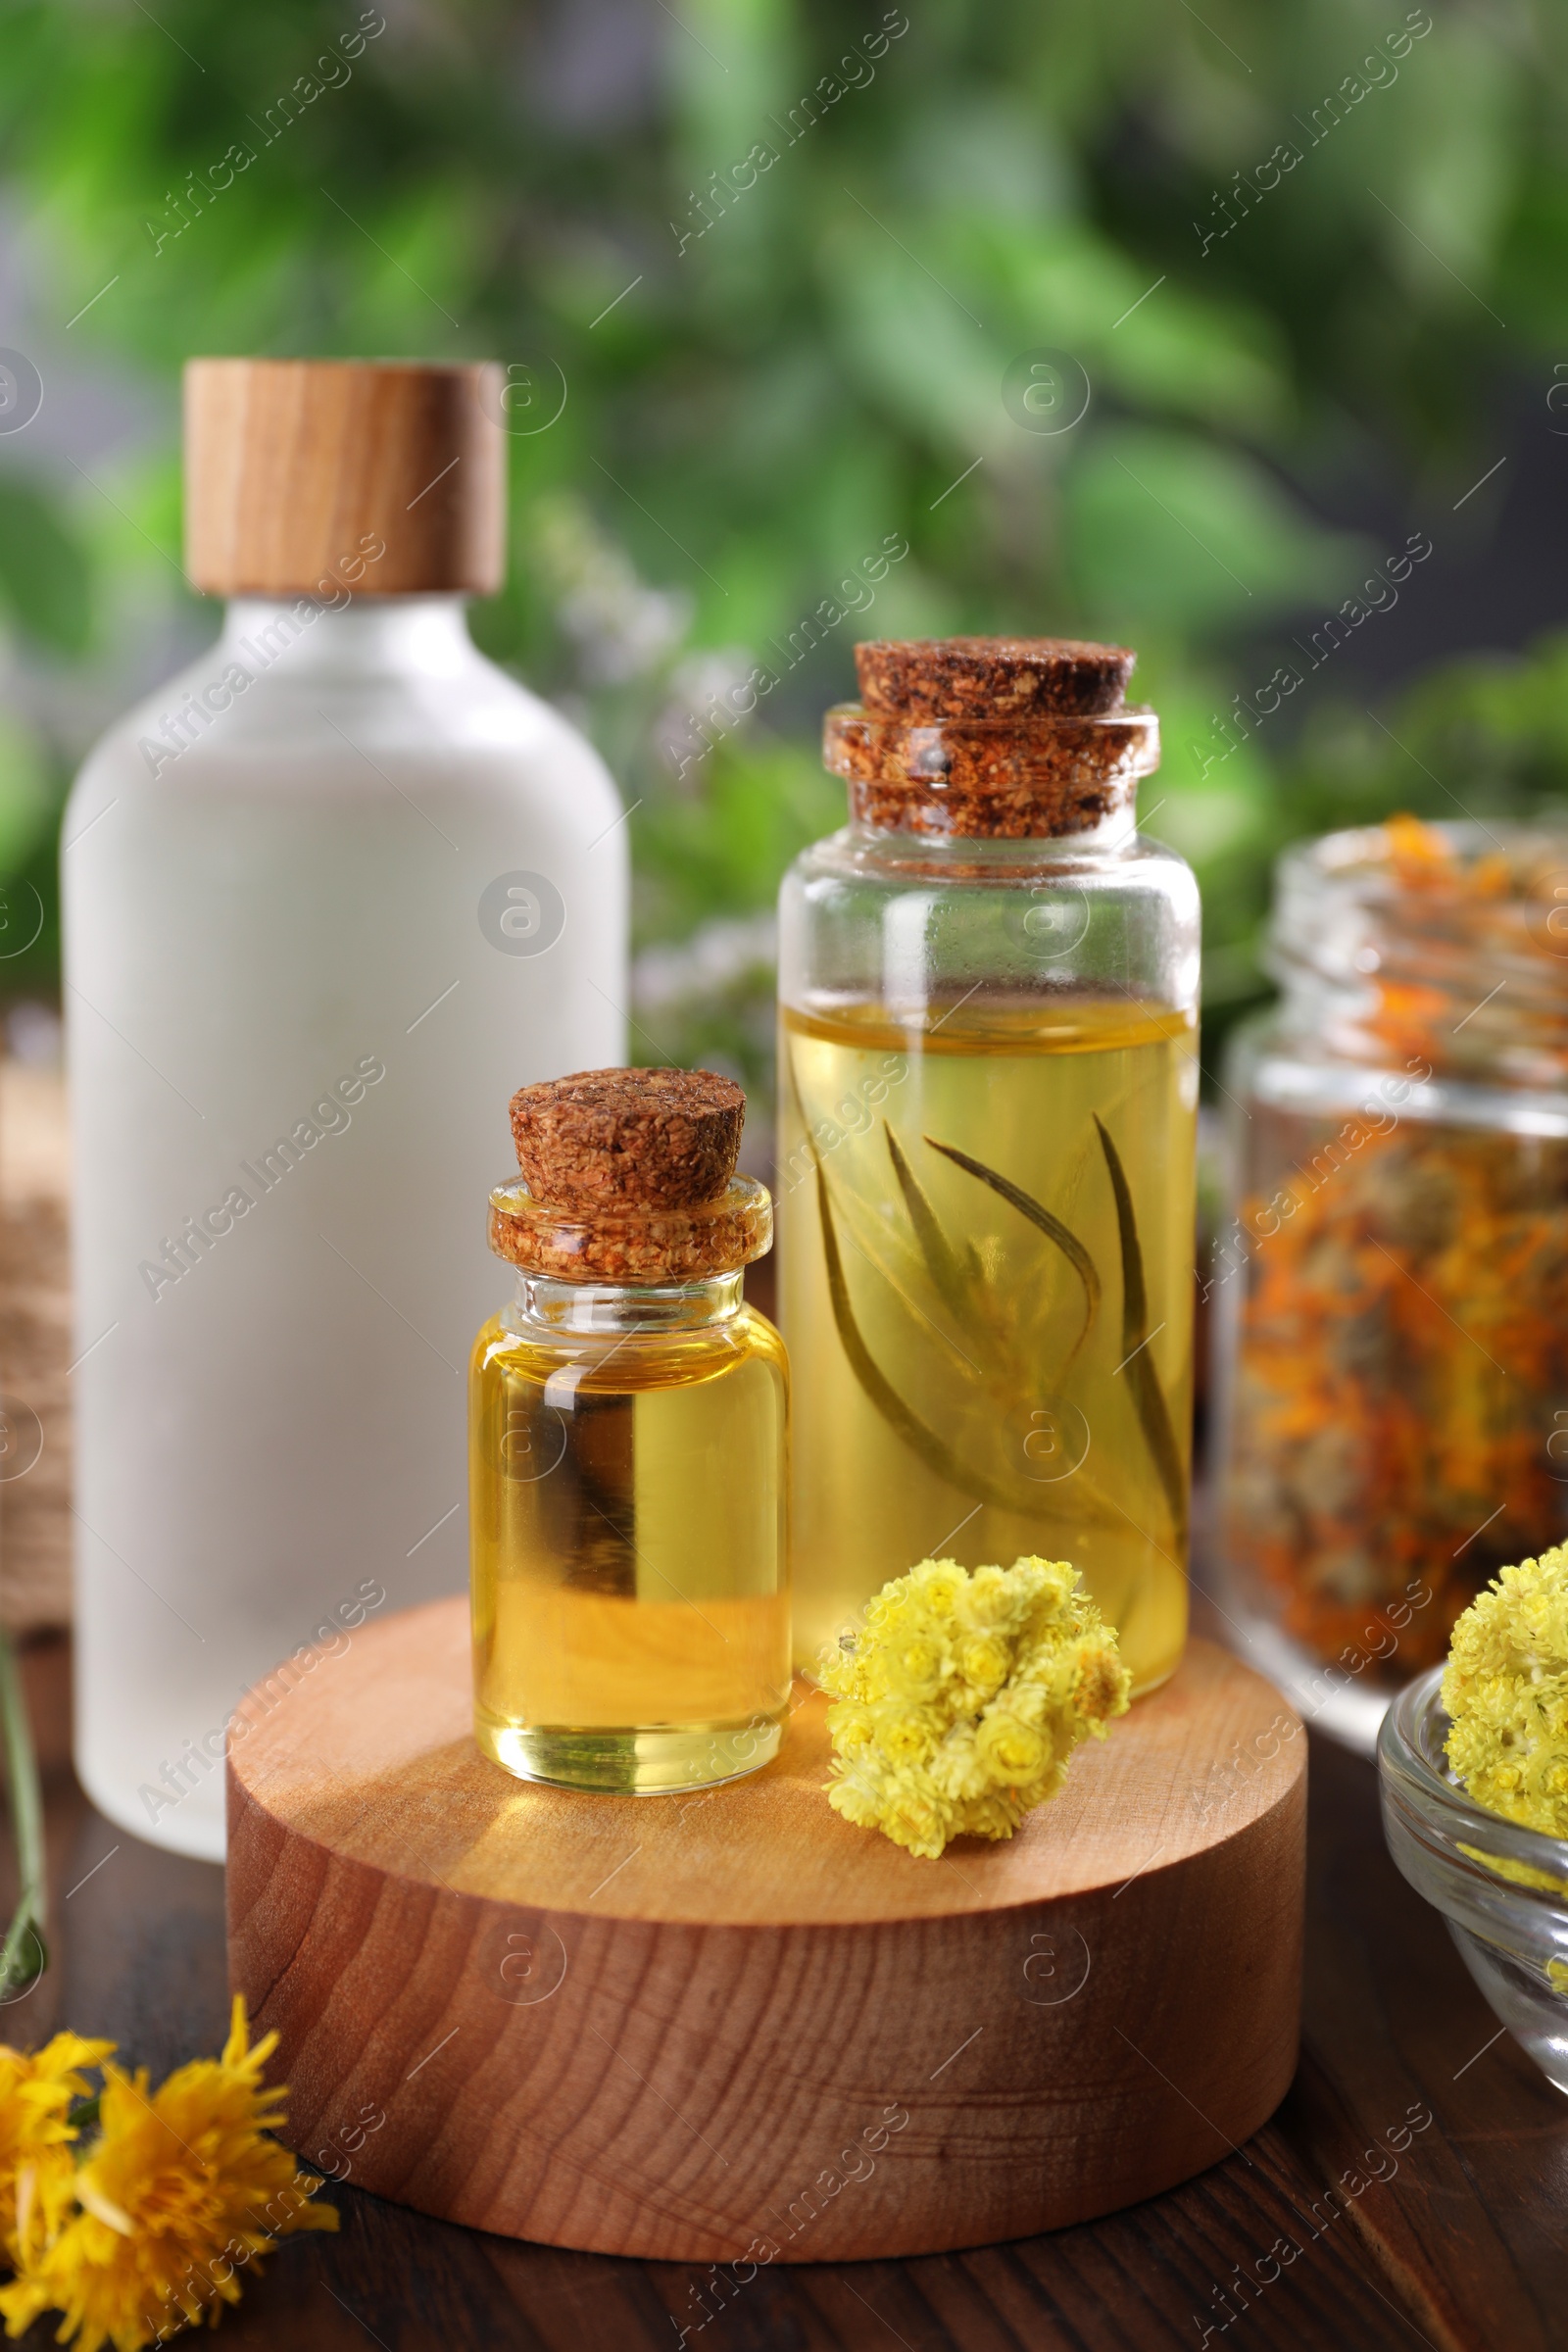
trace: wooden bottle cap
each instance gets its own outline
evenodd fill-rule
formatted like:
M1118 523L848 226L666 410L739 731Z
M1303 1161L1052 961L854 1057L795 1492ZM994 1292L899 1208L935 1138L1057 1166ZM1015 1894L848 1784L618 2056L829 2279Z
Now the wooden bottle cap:
M504 579L504 445L501 370L492 363L457 365L226 358L191 360L185 368L185 568L195 587L210 594L334 597L345 582L367 595L495 591Z
M723 1195L735 1170L744 1119L745 1094L734 1081L704 1071L650 1067L594 1071L524 1087L511 1100L511 1118L518 1162L534 1199L549 1207L584 1209L616 1206L684 1209L714 1200Z
M958 637L944 639L863 642L853 649L862 701L869 714L915 723L953 719L1016 724L1057 715L1098 716L1119 711L1137 657L1130 649L1069 639Z

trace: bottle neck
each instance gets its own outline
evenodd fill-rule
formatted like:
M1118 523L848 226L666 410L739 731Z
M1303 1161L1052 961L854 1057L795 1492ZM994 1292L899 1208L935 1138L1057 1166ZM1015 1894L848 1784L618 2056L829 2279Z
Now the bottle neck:
M1078 831L1010 837L981 834L942 835L901 829L853 816L840 837L851 854L860 862L938 873L949 871L966 876L981 871L1003 874L1029 870L1040 865L1054 866L1129 849L1138 841L1136 811L1130 805Z
M743 1306L744 1271L740 1269L681 1285L638 1287L616 1284L575 1284L519 1272L514 1296L501 1318L507 1330L536 1338L545 1335L558 1340L662 1334L702 1328L730 1322Z
M220 652L256 674L279 662L291 679L330 674L333 678L422 675L431 678L452 678L471 669L480 659L467 631L466 596L454 594L370 597L342 590L343 602L329 604L306 597L275 599L239 597L228 603Z

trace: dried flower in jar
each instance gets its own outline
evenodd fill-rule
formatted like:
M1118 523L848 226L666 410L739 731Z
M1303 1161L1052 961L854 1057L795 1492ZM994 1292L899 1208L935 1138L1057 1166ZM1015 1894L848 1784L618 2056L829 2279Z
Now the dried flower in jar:
M1506 1553L1549 1545L1568 1519L1568 1490L1551 1452L1553 1396L1568 1396L1568 1144L1543 1140L1524 1152L1517 1137L1420 1124L1364 1135L1357 1149L1314 1187L1250 1204L1259 1237L1241 1319L1226 1529L1230 1557L1253 1569L1281 1594L1286 1628L1319 1656L1399 1654L1401 1673L1441 1658L1452 1620Z
M1236 1082L1249 1109L1237 1240L1247 1269L1235 1292L1223 1526L1228 1564L1301 1650L1374 1681L1441 1660L1452 1622L1499 1564L1549 1547L1568 1531L1568 944L1553 928L1568 893L1563 841L1517 832L1496 843L1396 817L1384 827L1311 846L1286 882L1274 938L1281 967L1317 1024L1305 1038L1291 1004Z

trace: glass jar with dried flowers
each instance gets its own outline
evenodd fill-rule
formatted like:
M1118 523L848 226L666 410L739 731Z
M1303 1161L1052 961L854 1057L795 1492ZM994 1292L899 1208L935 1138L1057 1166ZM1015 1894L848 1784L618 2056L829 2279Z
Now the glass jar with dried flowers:
M1546 1549L1568 1532L1568 838L1521 826L1431 825L1403 816L1297 847L1280 862L1270 963L1285 992L1278 1006L1238 1036L1228 1069L1232 1209L1208 1276L1218 1338L1218 1597L1250 1648L1312 1719L1369 1751L1393 1687L1442 1658L1455 1618L1502 1562Z

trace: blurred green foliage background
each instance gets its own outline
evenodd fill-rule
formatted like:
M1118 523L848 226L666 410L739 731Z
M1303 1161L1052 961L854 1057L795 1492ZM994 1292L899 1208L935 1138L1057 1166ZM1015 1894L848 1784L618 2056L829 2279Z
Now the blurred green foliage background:
M37 944L0 966L0 991L49 992L57 944L52 863L64 787L94 726L217 625L178 578L177 368L191 352L497 356L514 368L512 584L474 617L484 647L585 719L635 803L641 1054L726 1059L758 1083L767 1054L767 912L782 864L842 813L815 744L822 706L851 692L854 636L995 629L1112 636L1140 649L1139 690L1163 715L1166 764L1144 789L1152 828L1193 857L1206 890L1206 1003L1221 1022L1260 991L1254 949L1272 853L1295 834L1406 806L1437 816L1560 802L1568 783L1568 639L1557 637L1549 514L1568 447L1568 11L1525 0L1405 11L1396 0L565 0L550 9L486 0L271 0L261 10L189 0L16 0L0 12L0 115L13 331L45 379L40 416L0 441L0 609L11 651L0 709L0 883L46 906ZM809 615L822 635L756 714L678 773L692 716L760 659L782 670ZM1045 347L1083 370L1091 397L1077 423L1043 433L1002 398L1009 364ZM1384 608L1315 635L1412 531L1434 550ZM865 611L822 627L823 603L891 533L909 542ZM1222 722L1285 662L1302 681L1273 715ZM98 384L133 421L95 440L70 422Z

